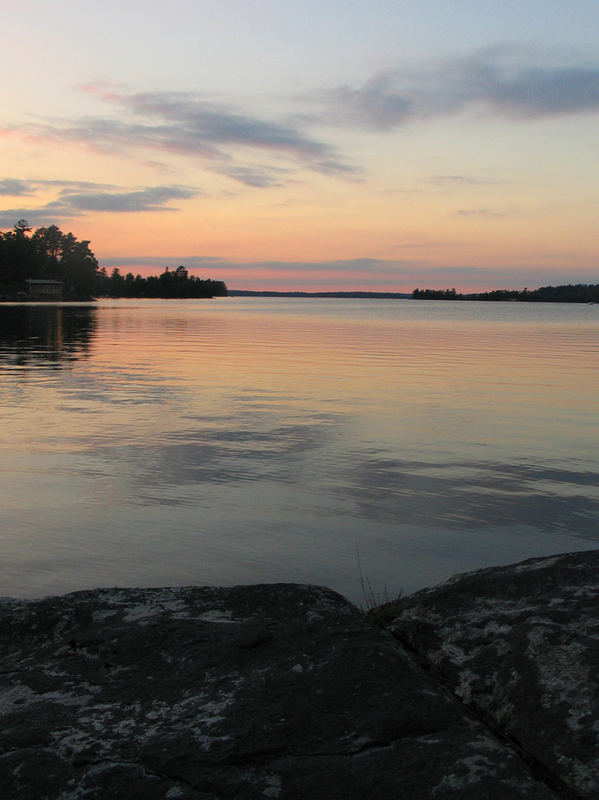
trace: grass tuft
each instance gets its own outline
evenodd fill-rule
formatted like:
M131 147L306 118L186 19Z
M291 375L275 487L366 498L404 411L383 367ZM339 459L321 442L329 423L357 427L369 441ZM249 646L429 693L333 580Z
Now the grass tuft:
M362 593L364 604L360 606L360 609L368 621L376 627L383 628L394 620L398 614L398 606L401 600L403 594L401 590L396 595L390 595L385 585L382 592L375 593L368 578L364 576L361 563L358 545L356 543L356 555Z

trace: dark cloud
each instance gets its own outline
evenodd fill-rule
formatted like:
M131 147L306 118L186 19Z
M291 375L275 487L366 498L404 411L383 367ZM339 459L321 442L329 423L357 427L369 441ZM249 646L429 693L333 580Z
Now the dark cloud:
M36 134L58 142L70 142L87 145L108 153L118 153L141 149L166 150L187 155L196 155L209 159L218 159L226 157L208 142L192 141L185 131L169 125L155 125L99 118L87 118L81 120L60 122L53 121L31 125L30 129Z
M251 187L262 188L278 186L282 186L283 182L282 178L288 173L288 170L273 167L257 166L247 166L226 164L216 169L216 171L246 185Z
M572 57L550 57L547 53L506 45L500 45L480 51L469 57L455 58L424 65L418 69L410 68L389 70L374 77L357 87L343 86L321 92L312 99L325 106L324 117L334 123L350 123L371 129L388 130L411 121L443 117L471 110L480 111L513 119L528 120L578 113L595 113L599 111L599 63L572 63Z
M80 211L135 212L153 210L173 210L165 206L171 199L186 199L196 196L198 192L188 188L176 186L161 186L147 188L142 190L123 192L81 192L77 193L66 190L62 193L60 202L67 208Z
M28 181L26 181L15 179L5 179L0 181L0 195L9 196L25 196L33 194L34 190L30 185Z
M34 226L53 224L63 219L71 219L91 211L110 212L114 213L175 210L169 203L175 199L187 199L201 194L198 190L188 187L175 185L148 187L126 191L113 186L86 182L56 181L40 181L30 180L17 182L22 184L22 194L32 195L44 186L54 186L60 189L57 199L36 207L0 209L0 228L12 227L17 220L25 218Z
M53 120L29 126L29 130L51 140L82 143L107 152L135 152L143 149L168 152L196 157L204 161L207 167L249 186L260 187L278 185L284 172L281 167L250 165L238 162L240 147L249 153L264 152L271 157L282 159L288 168L290 162L300 163L311 170L326 174L353 175L357 170L341 159L332 146L308 136L296 125L263 119L232 106L212 102L195 93L165 92L152 92L133 94L116 91L104 92L98 91L95 96L124 112L123 119L99 117L60 121Z
M54 211L53 204L48 204L44 206L29 208L10 208L0 210L0 229L12 228L16 222L21 219L25 219L34 227L54 224L61 218L61 214ZM76 214L63 214L63 218L71 218Z
M322 90L300 99L311 111L282 119L268 119L231 101L217 101L199 93L160 91L133 93L120 86L80 87L108 107L108 113L89 117L63 120L51 119L23 126L19 129L55 141L82 144L107 153L172 153L200 159L204 166L247 186L259 188L279 186L298 165L322 174L356 179L361 172L341 156L333 145L307 132L311 126L325 124L384 131L415 121L432 120L468 112L524 120L599 111L599 63L571 54L563 55L508 45L498 45L464 56L386 70L355 86L347 85ZM466 176L436 176L440 186L460 178L467 182ZM18 195L26 192L26 186L12 185ZM256 165L256 158L270 162Z
M233 107L207 101L198 95L190 93L179 93L151 92L131 95L110 95L110 99L117 102L136 116L148 121L153 120L162 123L154 130L165 131L165 137L157 141L158 145L172 150L222 159L226 161L232 160L231 148L243 147L298 159L311 168L328 174L353 172L353 168L337 158L334 148L303 133L298 126L267 120L245 113ZM156 134L149 132L148 141Z
M415 115L414 102L410 97L408 91L395 88L393 75L379 75L357 88L346 86L320 92L315 96L316 100L323 103L322 118L326 121L343 125L350 124L356 126L384 130L393 128Z

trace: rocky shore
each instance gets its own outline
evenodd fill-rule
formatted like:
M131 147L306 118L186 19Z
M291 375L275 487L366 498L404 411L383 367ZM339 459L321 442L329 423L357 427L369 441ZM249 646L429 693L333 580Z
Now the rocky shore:
M0 599L0 798L166 798L302 798L477 799L595 798L599 796L599 550L533 560L463 575L365 615L336 593L324 588L283 584L221 588L102 589L33 601Z

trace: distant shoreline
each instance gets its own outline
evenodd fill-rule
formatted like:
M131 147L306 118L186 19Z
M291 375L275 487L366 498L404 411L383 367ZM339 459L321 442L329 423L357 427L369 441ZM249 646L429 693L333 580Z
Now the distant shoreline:
M101 299L212 299L216 296L227 297L281 298L364 299L472 301L532 302L582 304L599 305L599 284L570 286L544 287L534 290L494 290L486 292L461 294L451 290L423 290L417 289L410 293L397 292L347 291L320 291L316 292L302 291L246 290L226 289L226 294L194 297L178 296L174 295L170 297L157 296L99 295L75 298L55 298L23 296L24 293L10 294L0 294L0 304L41 304L47 305L83 302L94 302Z
M537 302L599 304L599 284L589 285L577 285L542 287L534 290L491 290L487 292L461 294L453 290L423 290L417 289L410 293L358 291L332 291L324 292L249 290L240 290L228 289L228 297L295 298L356 299L402 299L421 300L517 302L539 303Z
M272 291L238 290L228 289L228 295L232 297L289 297L312 298L334 298L349 299L353 298L362 299L412 299L412 293L381 292L359 291L340 291L318 292L290 291Z

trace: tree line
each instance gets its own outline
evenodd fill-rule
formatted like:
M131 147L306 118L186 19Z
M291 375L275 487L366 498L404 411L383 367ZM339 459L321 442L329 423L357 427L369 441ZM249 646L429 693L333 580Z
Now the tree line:
M65 234L55 225L37 228L30 236L32 230L26 220L19 220L11 230L0 234L0 281L3 295L14 295L25 291L27 279L42 279L63 281L66 296L86 299L94 295L98 271L98 262L89 247L89 241L80 241L70 232Z
M26 220L19 220L11 230L0 233L0 296L11 299L21 299L27 294L27 280L53 280L63 282L63 299L76 300L85 300L100 296L113 297L190 298L203 298L227 295L227 288L224 282L190 276L183 265L172 271L167 267L161 275L144 277L127 273L124 277L116 267L109 276L99 264L87 241L79 241L71 232L63 233L57 225L39 227L34 232Z
M461 294L456 292L455 288L442 290L424 289L415 289L412 293L412 299L439 300L465 300L543 302L592 303L599 303L599 284L569 284L556 286L547 286L532 290L525 288L521 290L494 290L486 292Z
M157 276L149 276L145 278L138 274L134 276L130 271L124 277L116 267L112 272L109 276L103 268L99 272L97 285L99 296L114 297L183 298L201 298L227 296L227 289L224 282L207 279L202 279L189 275L187 269L182 265L173 270L166 268L163 273Z

